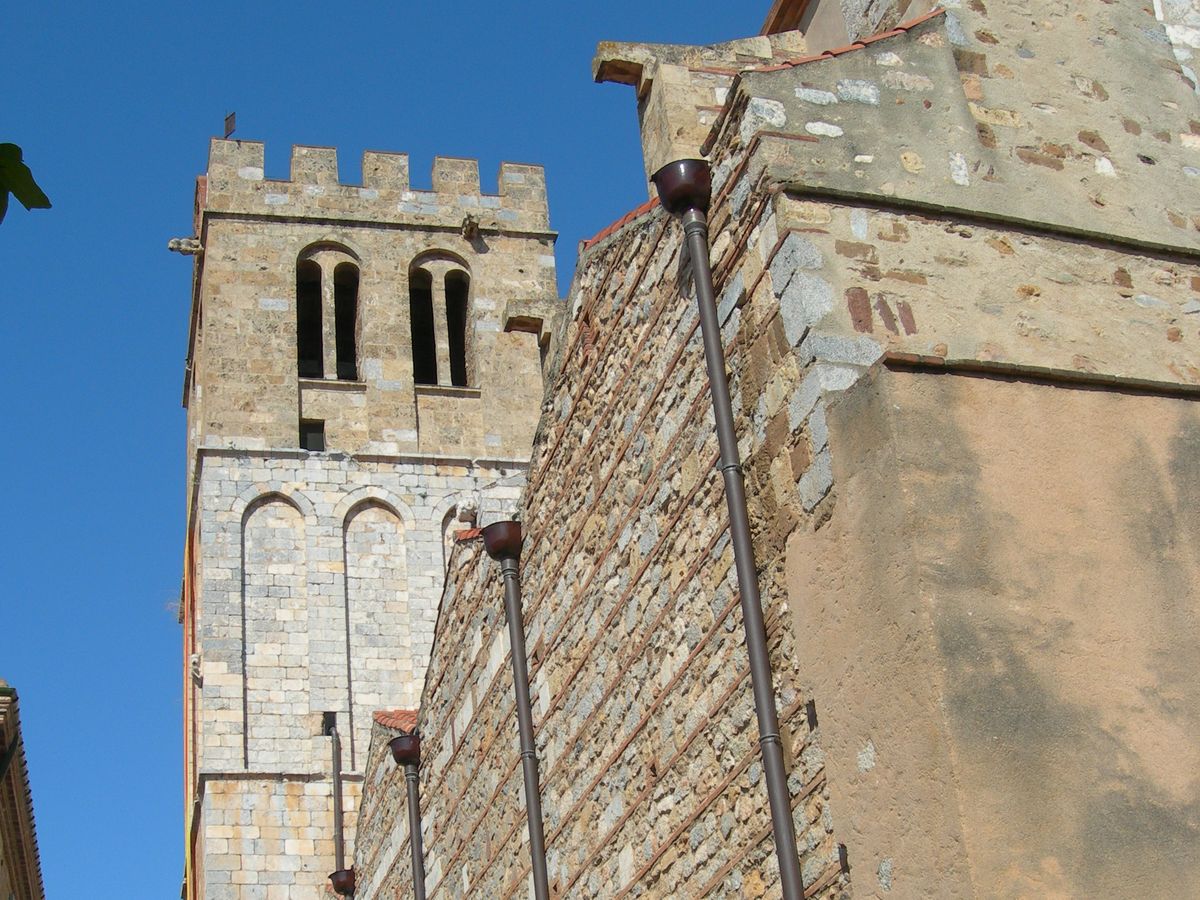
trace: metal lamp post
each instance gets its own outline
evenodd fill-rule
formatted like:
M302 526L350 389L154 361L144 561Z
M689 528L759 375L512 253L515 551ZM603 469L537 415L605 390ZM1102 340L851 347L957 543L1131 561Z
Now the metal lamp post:
M711 173L706 160L686 159L671 162L652 176L664 207L670 214L682 220L693 273L720 452L719 467L723 475L759 732L759 742L765 775L784 900L803 900L803 889L781 740L764 620L746 502L746 498L716 306L709 253L707 216L711 195Z

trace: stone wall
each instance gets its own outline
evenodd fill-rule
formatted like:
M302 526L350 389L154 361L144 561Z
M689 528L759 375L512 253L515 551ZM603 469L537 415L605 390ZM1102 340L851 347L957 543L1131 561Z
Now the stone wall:
M511 508L520 489L522 464L482 466L407 462L384 463L291 454L244 456L206 454L199 495L198 621L202 642L199 743L201 770L208 773L246 770L300 773L321 770L325 755L311 750L324 711L345 715L346 769L361 772L373 711L387 704L415 704L432 639L444 564L444 531L457 525L455 513L460 504L493 515Z
M514 329L509 309L526 301L553 302L557 296L553 232L548 230L544 177L539 167L504 165L499 196L481 195L474 161L439 159L435 164L434 193L408 191L406 157L369 153L364 163L368 187L337 184L333 150L295 148L291 182L262 181L262 144L214 140L208 172L198 196L197 233L205 248L196 265L197 286L184 399L189 411L189 453L202 446L269 449L298 448L300 418L325 421L327 449L358 453L522 457L528 450L543 388L540 369L542 331L528 321ZM445 303L442 277L450 267L469 276L466 336L469 382L452 388L444 358L436 385L414 385L413 334L410 319L410 273L419 267L433 272L434 318ZM323 273L324 378L297 378L297 265L302 259L317 262ZM336 378L332 276L340 262L357 269L356 378ZM501 418L484 414L504 402L509 414ZM445 354L447 337L439 331L438 353ZM469 215L476 230L463 229Z
M1195 0L1154 0L1153 7L1157 19L1163 23L1166 36L1172 46L1175 58L1179 61L1183 75L1198 93L1200 91L1200 80L1197 76L1196 70L1195 54L1200 48L1200 4Z
M543 394L542 362L560 306L542 168L505 162L496 195L482 193L475 160L436 158L431 191L413 190L403 154L365 153L362 185L341 184L332 148L294 147L289 181L265 179L262 143L215 139L196 195L196 256L184 401L188 409L189 550L182 605L188 661L187 744L194 847L193 897L311 898L331 871L330 738L323 736L324 717L333 713L342 738L344 771L360 781L375 709L416 702L429 656L448 545L457 529L511 512L521 486ZM357 810L357 785L347 789L346 811Z
M325 739L326 761L322 777L295 778L202 779L198 837L194 853L205 862L199 872L198 895L205 898L261 898L267 900L296 900L328 896L328 875L335 867L333 804L329 739ZM353 848L356 816L362 781L351 777L342 782L346 847Z
M692 289L681 269L679 230L654 210L585 253L571 300L574 312L537 442L523 516L528 537L522 567L552 884L566 896L761 896L777 882L728 532ZM442 602L434 654L422 697L419 725L427 746L422 778L431 896L523 896L529 871L499 571L474 545L460 545ZM827 801L822 756L783 603L781 555L788 532L812 515L801 503L796 480L810 479L816 454L805 420L790 425L788 402L800 385L803 367L791 352L770 284L747 273L729 281L730 296L745 301L749 283L760 304L724 313L731 365L771 382L762 392L737 389L764 592L808 896L839 893L844 876ZM409 879L403 835L380 827L382 803L368 821L374 838L360 847L361 897L389 896ZM399 781L380 745L367 773L370 789L391 796L390 815L402 810ZM744 223L718 232L716 242L745 248Z
M796 30L703 46L604 41L599 44L592 64L594 80L631 85L636 93L646 175L648 180L661 166L674 159L692 157L709 132L725 102L733 78L743 67L766 64L803 55L806 49L805 37ZM648 184L651 198L656 195L653 186Z
M742 73L737 81L726 112L707 143L717 161L730 158L758 134L757 160L745 170L754 178L769 168L769 178L804 192L879 199L940 210L963 209L1013 225L1073 232L1098 240L1115 237L1151 248L1195 246L1200 218L1195 192L1174 189L1200 176L1200 141L1195 94L1181 73L1160 25L1135 3L1090 5L1085 12L1056 7L1032 25L1017 4L966 4L839 55L798 61L793 65Z
M1073 625L1091 614L1085 600L1068 598L1087 563L1065 552L1104 510L1057 519L1064 558L1031 560L1029 541L1008 539L987 548L988 529L1040 535L1028 490L1001 497L1020 446L1074 474L1057 502L1089 503L1087 467L1074 467L1128 403L1155 460L1165 454L1149 433L1162 407L1184 432L1200 389L1200 261L1195 194L1177 189L1191 177L1196 103L1158 23L1134 2L1048 10L1031 25L1022 5L969 3L842 52L735 73L709 141L715 184L710 243L784 730L806 894L947 896L1117 888L1113 866L1090 880L1080 873L1127 832L1102 826L1105 810L1130 817L1175 849L1194 844L1194 790L1180 782L1181 768L1135 738L1106 742L1140 771L1136 778L1111 765L1069 853L1033 803L1011 803L991 771L1010 771L1031 797L1053 798L1044 781L1084 786L1089 769L1073 766L1071 741L1091 742L1109 721L1072 693L1074 732L1031 756L1019 739L1030 720L1049 725L1060 705L1024 692L1062 674L1081 686L1096 673L1043 660L1040 640L1086 660L1122 630L1115 611L1105 630ZM523 500L525 608L552 885L565 896L777 896L777 887L707 390L679 228L654 208L639 210L590 242L581 256ZM461 543L452 563L418 718L427 745L422 777L430 896L524 896L529 870L498 567L475 546ZM362 898L391 896L409 883L401 778L384 754L382 729L369 762L358 860ZM1051 624L1002 605L1034 602L1036 593L965 587L985 569L980 547L1043 572L1060 616ZM1179 677L1153 645L1104 675L1179 697ZM926 584L989 624L963 624L932 653ZM1149 577L1135 601L1162 621L1191 621L1193 610ZM1142 883L1174 887L1190 878L1194 854L1183 852L1154 879L1137 863ZM1138 719L1197 745L1188 716L1166 710ZM955 490L975 478L988 484L987 528L966 528L980 508ZM938 712L939 659L966 679L945 688L951 715ZM993 431L1024 415L1001 442L968 422L985 404ZM885 451L860 475L857 442L873 434ZM977 463L951 439L963 430L991 456ZM1144 529L1176 534L1161 512L1143 511ZM929 548L912 548L912 516L931 530ZM1182 483L1173 475L1158 492L1177 506ZM992 827L969 810L977 803L1009 822ZM991 636L1010 638L1011 654L987 656ZM885 456L904 437L905 468ZM1038 776L1020 772L1020 759L1039 763ZM1088 68L1099 41L1112 53ZM1018 853L1046 869L1035 878Z
M459 226L464 214L475 214L483 228L544 233L549 227L544 172L541 166L505 162L500 166L497 195L482 193L477 160L437 156L433 162L431 192L411 189L407 154L366 151L362 161L363 185L344 184L340 181L336 148L296 146L292 149L289 181L264 179L264 146L261 142L213 139L211 147L204 206L210 211L286 215L293 217L348 219L365 222L392 223L429 227Z
M334 713L342 738L342 766L347 775L345 812L353 824L374 710L398 703L414 704L429 659L448 536L477 519L510 515L524 479L524 463L379 459L290 452L248 454L202 450L196 513L200 540L192 576L199 655L194 667L195 728L188 739L196 754L198 813L195 854L202 862L197 889L211 899L259 896L245 885L271 885L270 897L309 897L332 869L331 740L323 735L323 714ZM347 846L352 853L354 830L347 827Z

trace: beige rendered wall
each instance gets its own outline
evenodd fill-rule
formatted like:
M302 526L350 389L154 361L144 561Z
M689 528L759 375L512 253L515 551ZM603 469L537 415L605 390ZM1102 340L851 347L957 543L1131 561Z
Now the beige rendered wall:
M788 542L787 578L800 653L819 708L839 711L821 719L831 795L859 888L905 896L1184 897L1200 882L1200 694L1196 635L1200 573L1200 507L1195 473L1200 465L1200 409L1193 400L972 377L880 371L852 388L827 410L836 494L829 522L817 530L799 529Z

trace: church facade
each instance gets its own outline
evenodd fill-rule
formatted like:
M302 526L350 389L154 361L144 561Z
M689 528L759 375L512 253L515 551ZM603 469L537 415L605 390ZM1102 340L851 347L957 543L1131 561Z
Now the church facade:
M965 0L944 4L777 0L758 35L711 46L600 43L594 76L632 88L648 176L673 159L704 156L713 172L708 242L747 492L805 897L1185 896L1200 879L1198 678L1200 411L1200 103L1192 53L1200 44L1200 7L1188 2L1043 5ZM520 573L551 895L566 897L780 897L690 260L680 226L652 199L585 243L567 300L555 300L553 248L540 169L505 165L497 197L482 194L471 162L439 159L432 192L411 191L404 157L369 153L361 186L338 185L332 150L296 147L289 182L263 180L261 144L216 140L198 194L195 295L187 385L191 505L184 619L190 803L189 897L325 897L328 872L353 867L359 900L413 896L406 782L386 743L419 731L423 868L429 897L526 897L532 873L499 565L482 550L477 527L515 516L526 533Z

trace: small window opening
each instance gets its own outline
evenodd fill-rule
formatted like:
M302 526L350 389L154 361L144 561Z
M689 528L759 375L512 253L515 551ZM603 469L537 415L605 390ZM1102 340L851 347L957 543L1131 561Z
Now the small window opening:
M342 380L357 380L356 331L359 276L357 267L349 263L342 263L337 266L334 272L334 295L337 379Z
M447 273L445 280L447 323L451 380L454 386L467 386L466 334L469 285L469 278L465 272L455 270Z
M307 451L320 452L325 450L325 422L321 420L307 420L301 419L299 429L299 438L301 448Z
M410 278L410 316L414 383L434 385L438 383L436 348L432 292L432 277L426 270L418 269L412 272Z
M322 713L322 729L321 734L329 737L336 728L337 724L336 720L337 716L336 712L327 711Z
M305 378L323 378L323 359L321 300L321 271L319 265L310 259L299 263L297 267L296 291L298 376Z

